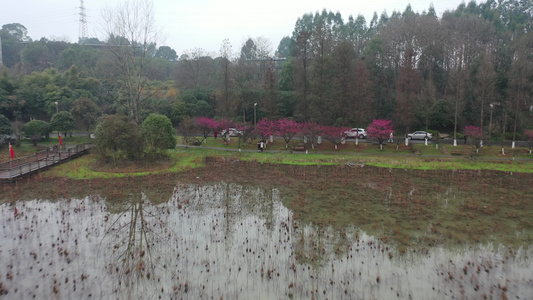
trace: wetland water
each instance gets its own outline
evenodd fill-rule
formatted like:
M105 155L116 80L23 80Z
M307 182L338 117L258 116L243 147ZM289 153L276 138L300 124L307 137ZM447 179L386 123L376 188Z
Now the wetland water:
M301 210L286 208L282 193L277 188L216 182L211 184L188 183L176 185L169 199L155 203L143 193L133 194L134 204L110 208L107 201L99 196L92 196L54 200L31 200L0 204L1 233L0 238L0 291L6 299L276 299L484 299L527 299L533 295L533 252L530 243L531 228L519 222L508 224L513 230L493 235L513 235L505 238L494 238L483 230L477 235L473 234L462 242L446 243L447 233L435 224L446 219L424 219L409 237L410 245L398 241L406 234L378 227L391 223L387 216L370 226L347 224L332 226L319 222L303 221ZM476 222L499 222L492 211L494 204L488 203L473 207L457 187L445 186L428 196L438 202L439 209L448 209L455 202L461 203L468 218L468 210L481 211L479 218L486 214L486 220L472 220L467 226L478 226ZM377 198L386 211L394 210L394 201L421 201L409 197L413 187L407 186L403 197L394 196L390 187L385 186ZM363 215L375 210L367 203L358 204ZM295 205L312 205L301 199ZM368 187L380 183L369 180ZM413 246L417 240L424 246ZM492 241L505 241L498 245Z

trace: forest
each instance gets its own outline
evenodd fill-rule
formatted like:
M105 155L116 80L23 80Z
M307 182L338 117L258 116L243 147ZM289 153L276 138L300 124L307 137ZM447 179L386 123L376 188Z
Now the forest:
M250 38L235 52L228 40L222 41L219 53L213 55L200 48L191 49L179 55L169 46L158 46L150 31L153 25L149 15L132 26L126 17L119 25L111 19L125 12L119 11L109 17L105 41L89 38L73 43L45 39L31 40L23 23L4 24L0 30L3 64L0 75L0 112L11 124L13 133L20 132L25 123L35 119L49 122L59 112L71 112L78 122L78 126L93 129L98 116L116 114L129 116L139 124L151 113L166 115L176 128L187 118L205 117L249 123L266 118L272 120L286 118L301 122L315 122L322 125L365 128L373 119L390 119L398 135L417 130L430 130L452 134L463 131L466 126L477 126L483 129L485 136L494 139L514 140L522 138L525 130L533 129L533 3L521 0L490 0L481 3L469 2L438 16L431 5L426 12L414 12L409 5L403 12L376 14L369 22L361 15L344 19L341 14L326 11L304 14L295 21L294 30L281 40L274 52L263 37Z

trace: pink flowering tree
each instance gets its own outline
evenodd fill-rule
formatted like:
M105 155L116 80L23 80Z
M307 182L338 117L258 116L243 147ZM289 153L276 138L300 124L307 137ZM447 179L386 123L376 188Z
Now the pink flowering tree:
M306 144L312 148L313 150L315 147L316 142L317 144L318 138L318 137L322 135L322 129L320 125L316 123L302 123L301 126L301 134L306 137Z
M391 132L393 132L393 127L392 122L391 120L381 119L376 119L371 122L371 123L367 128L367 135L372 138L376 139L380 145L380 149L383 149L383 142L387 139L389 138Z
M264 118L257 123L254 132L258 134L261 138L263 140L267 140L269 136L273 135L275 132L275 122L271 121L266 118Z
M239 142L244 144L245 147L250 141L251 143L252 139L252 138L254 134L254 129L252 125L247 123L243 124L237 124L235 128L242 133L240 134L239 135Z
M301 128L300 124L293 120L285 119L281 119L276 121L274 126L275 130L275 133L281 136L282 136L285 141L286 145L286 148L288 148L289 143L292 139L295 136L300 133L301 129Z
M198 129L202 132L202 135L204 139L203 141L205 142L207 138L210 133L216 131L219 125L217 121L213 119L205 117L200 117L195 120L195 124Z
M482 138L483 137L483 133L481 128L476 126L466 126L464 129L464 133L467 138L473 141L473 142L476 147L476 151L477 153L480 145L479 142Z
M218 121L218 126L217 128L219 131L223 131L228 132L229 130L229 128L233 128L235 127L235 123L232 121L225 119ZM227 136L222 136L223 139L226 144L228 141L226 137Z
M228 131L230 127L231 128L235 128L235 122L225 119L223 119L218 122L218 127L216 128L220 131Z
M532 154L533 146L533 130L525 130L525 135L527 139L528 143L529 150L530 154Z
M336 150L338 148L338 144L341 143L342 139L345 138L345 131L347 131L351 129L347 127L323 126L322 126L322 132L324 136L324 138L333 143Z

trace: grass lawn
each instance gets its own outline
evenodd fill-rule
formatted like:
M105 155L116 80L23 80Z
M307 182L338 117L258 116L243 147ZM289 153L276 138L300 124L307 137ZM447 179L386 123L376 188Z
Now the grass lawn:
M228 142L210 137L202 146L216 149L189 147L191 148L178 148L169 152L169 156L154 162L122 163L118 165L105 165L98 162L94 156L88 156L57 166L44 173L45 176L55 176L79 179L98 178L114 178L128 176L140 176L152 174L175 173L185 170L204 166L207 158L229 158L244 161L273 164L296 165L359 165L364 164L378 167L408 169L437 170L441 169L452 170L495 170L528 173L533 173L533 157L527 148L505 149L505 157L501 152L501 148L496 146L486 146L476 151L475 147L468 145L460 145L456 147L446 144L435 145L413 144L406 146L402 143L385 143L381 151L377 143L360 143L356 146L354 140L335 148L331 142L325 141L308 152L296 151L291 153L291 149L302 141L292 140L287 148L284 140L275 140L267 145L266 152L257 153L257 139L245 145L239 142L239 138L233 138ZM23 142L19 147L15 147L16 158L31 155L44 147L58 144L58 138L51 138L42 141L37 148L29 142ZM78 144L92 141L85 136L63 138L64 144ZM10 159L7 147L0 154L0 163ZM451 155L452 150L461 151L461 155ZM235 150L233 151L221 151L220 149ZM237 152L239 148L247 151Z
M334 153L364 153L387 154L402 154L435 155L450 156L452 151L461 151L461 156L506 158L520 158L533 159L533 155L529 153L529 149L523 147L514 149L508 148L504 149L506 155L502 155L502 148L498 146L486 146L479 148L477 152L475 147L471 145L458 144L458 146L454 146L449 144L439 144L438 147L434 144L428 144L427 146L422 143L410 143L408 147L403 143L387 143L383 144L383 150L376 142L360 142L356 145L354 140L349 140L344 145L339 144L336 150L334 145L328 141L323 141L321 145L316 145L314 149L308 149L309 153L319 153L323 152ZM257 150L257 138L250 143L244 144L236 137L232 137L229 142L225 142L220 138L209 137L201 146L208 147L213 147L231 150L235 150L239 149L246 150ZM299 139L291 140L287 148L285 141L281 139L277 139L272 142L268 142L266 151L285 151L290 152L291 149L303 142ZM178 137L178 143L182 143L181 137Z

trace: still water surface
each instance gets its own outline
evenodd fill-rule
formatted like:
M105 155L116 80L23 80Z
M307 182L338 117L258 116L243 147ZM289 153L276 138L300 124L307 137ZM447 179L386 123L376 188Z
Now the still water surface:
M501 245L466 245L450 249L435 247L421 251L409 250L401 253L391 244L387 244L355 227L346 227L341 230L301 223L293 218L292 212L282 205L279 190L219 183L214 185L181 185L176 187L171 198L163 203L154 205L143 194L139 195L132 206L110 210L105 200L97 196L89 196L83 199L62 199L58 201L35 200L16 203L17 216L12 205L0 205L1 230L0 241L0 289L5 299L287 299L484 299L529 299L533 293L532 248L511 249Z

